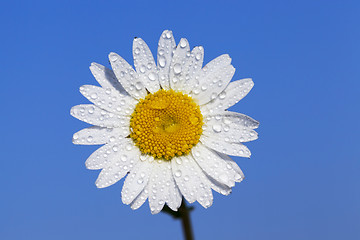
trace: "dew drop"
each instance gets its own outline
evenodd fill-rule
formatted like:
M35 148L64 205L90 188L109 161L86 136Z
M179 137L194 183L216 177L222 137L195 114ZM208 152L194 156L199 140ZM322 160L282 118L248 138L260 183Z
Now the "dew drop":
M130 143L126 145L126 150L130 151L132 149L132 145Z
M180 73L182 69L181 70L181 65L178 63L174 65L174 72L175 74L179 74Z
M179 170L178 169L175 173L176 178L177 177L180 177L182 174L183 173Z
M187 45L186 40L182 39L181 39L180 43L180 47L183 48L185 48Z
M159 63L160 67L165 67L166 63L166 61L165 57L161 56L159 59Z
M221 132L222 128L222 126L218 124L214 124L216 125L212 125L214 126L212 127L214 131L214 132L219 133Z
M146 71L146 67L143 65L141 65L139 70L140 70L141 73L144 73Z
M137 82L135 85L135 87L137 90L141 90L142 88L142 83L141 82Z
M151 81L155 81L157 79L157 75L153 72L151 72L148 76L148 77Z
M139 54L140 53L140 49L137 47L134 52L136 53L134 54Z
M110 57L111 62L112 61L116 61L118 58L119 57L115 54L111 54Z
M92 142L93 141L93 137L92 136L88 136L87 140L88 142Z
M97 93L93 93L92 95L91 93L91 98L93 99L97 99L98 97Z
M197 55L196 53L196 57L195 55L196 60L200 60L201 58L201 54L199 52Z
M219 94L219 98L223 100L223 98L224 100L226 96L226 92L222 91L224 92L222 92Z
M122 160L120 161L126 162L128 158L126 155L122 155L120 159Z
M212 93L210 97L211 97L211 100L215 99L217 96L217 94L216 93Z
M181 165L182 163L182 159L181 158L177 158L176 161L177 164Z

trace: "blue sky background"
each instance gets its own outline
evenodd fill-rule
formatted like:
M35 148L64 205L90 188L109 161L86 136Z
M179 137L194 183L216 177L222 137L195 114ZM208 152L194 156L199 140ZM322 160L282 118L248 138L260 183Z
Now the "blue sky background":
M99 172L86 170L84 162L97 146L76 146L71 143L72 134L88 125L70 116L70 107L87 101L77 90L84 84L97 84L87 67L94 61L108 66L107 54L111 51L117 52L132 64L132 41L135 36L144 38L152 52L156 53L158 39L163 30L172 29L177 42L182 37L187 37L192 47L202 45L205 49L205 63L224 53L231 55L236 70L234 80L247 77L253 77L255 86L248 96L232 109L247 114L260 121L259 140L248 144L253 154L251 159L234 158L245 173L246 179L235 187L232 194L227 197L215 193L214 205L206 210L196 203L192 218L196 239L298 240L309 239L360 239L360 159L359 134L360 54L359 1L160 1L2 1L0 11L0 71L1 81L0 96L2 112L0 122L2 127L0 140L1 152L0 239L182 239L181 224L165 214L151 215L147 203L135 212L121 202L120 196L122 181L106 189L97 189L94 184Z

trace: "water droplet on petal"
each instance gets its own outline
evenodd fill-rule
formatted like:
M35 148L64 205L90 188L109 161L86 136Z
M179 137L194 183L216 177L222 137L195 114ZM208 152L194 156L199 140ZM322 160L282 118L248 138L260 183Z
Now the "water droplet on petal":
M134 54L139 54L140 53L140 49L137 47L134 52L136 53Z
M166 61L165 57L161 56L159 59L159 63L160 67L165 67L166 63Z
M224 91L220 93L219 96L220 99L225 99L226 95L226 91L225 93Z
M146 67L143 65L141 65L140 69L139 69L141 73L144 73L146 71Z
M151 72L148 76L148 78L152 81L158 80L157 79L157 75L153 72Z
M142 88L142 83L141 82L137 82L135 85L135 86L137 90L141 90Z
M182 69L180 64L178 63L174 65L174 72L175 74L179 74L180 73Z
M212 127L214 131L214 132L219 133L221 132L222 128L222 126L218 124L214 124L216 125L212 125L214 126Z
M109 58L110 58L111 61L116 61L118 58L119 57L115 54L111 54Z
M180 43L180 47L183 48L184 48L188 45L187 44L186 40L182 39L181 39Z
M180 177L182 174L183 173L179 170L178 169L175 173L176 178L177 177Z

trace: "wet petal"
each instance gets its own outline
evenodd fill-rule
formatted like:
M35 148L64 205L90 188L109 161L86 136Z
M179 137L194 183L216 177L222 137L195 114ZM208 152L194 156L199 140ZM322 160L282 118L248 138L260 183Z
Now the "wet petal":
M182 92L188 95L191 91L196 85L196 81L195 77L197 73L201 71L201 69L203 61L204 51L203 47L199 46L197 47L196 47L192 50L190 55L186 59L182 67L181 71L178 75L177 78L177 82L172 86L176 89L174 89Z
M73 142L74 144L85 145L99 145L111 142L114 142L122 139L130 134L130 132L129 128L106 128L95 126L91 126L93 127L86 128L77 132L73 135Z
M115 113L119 115L131 115L138 101L128 95L121 94L117 91L112 88L104 89L100 87L89 85L84 85L80 87L80 91L82 95L92 102L97 106L110 112Z
M128 95L128 94L119 82L116 77L113 71L97 63L92 62L94 63L91 63L90 69L93 75L100 85L105 89L111 89L115 90L124 95Z
M74 117L80 120L96 126L112 128L129 128L130 117L128 116L122 116L112 113L111 113L96 106L91 104L83 104L72 107L70 114Z
M144 98L147 94L144 84L134 69L121 57L118 54L114 53L110 53L109 55L109 59L113 70L118 80L127 92L133 97L137 99L139 99Z
M209 84L214 85L214 80L216 84L222 83L219 85L224 89L228 83L224 85L224 82L221 82L215 77L221 75L221 69L230 70L232 69L228 67L230 67L231 59L228 54L224 54L214 59L201 69L195 76L196 82L196 86L192 89L191 96L198 100L200 105L205 103L217 97L212 92L208 93Z
M135 166L128 176L126 177L122 190L121 195L122 193L122 200L124 204L130 204L143 190L148 183L150 175L151 175L153 166L154 165L147 160L145 161L139 161ZM149 158L153 158L151 157L149 156Z
M176 47L176 45L172 32L173 31L165 30L162 34L159 40L158 46L157 61L157 65L159 72L158 72L160 84L163 89L168 90L170 89L169 77L170 69L170 65L172 61L173 53Z
M96 186L99 188L104 188L109 186L115 183L124 177L127 173L131 171L135 165L139 162L140 151L135 147L133 147L128 151L127 146L131 140L127 139L123 141L119 142L112 145L109 156L106 159L110 162L103 169L99 175L96 181Z
M169 180L170 175L170 171L169 170L171 169L169 161L158 160L153 162L152 174L151 175L149 182L149 203L150 209L152 214L156 214L160 212L162 209L167 199L169 192L169 185L167 184Z
M98 149L86 160L85 164L88 169L101 169L106 167L112 164L116 160L122 156L126 156L126 161L123 161L126 163L131 161L132 158L135 163L136 159L135 158L139 155L139 151L137 147L135 147L131 139L121 139L123 140L118 140L114 142L109 143L103 146Z
M211 177L215 180L232 188L235 184L235 181L239 178L239 174L234 171L231 165L226 163L217 153L212 150L207 148L203 144L199 143L191 149L192 155L201 168L207 175Z
M200 105L206 104L207 103L216 98L225 88L228 84L232 78L235 72L235 68L231 65L228 65L217 69L217 71L211 74L208 74L205 81L201 81L199 85L194 88L192 96L198 103Z
M218 152L234 156L245 157L250 158L251 154L250 150L244 145L240 143L236 143L221 141L219 141L219 138L212 138L205 135L202 135L200 139L201 142L209 148L216 150Z
M158 71L152 54L149 48L145 42L140 38L135 38L133 42L133 50L134 64L139 77L144 84L146 88L149 92L154 93L158 91L160 87L158 76Z
M232 106L238 102L248 94L254 85L252 79L248 78L247 79L243 79L232 82L213 100L210 102L206 104L202 110L204 109L204 113L208 113L212 114L220 112Z
M174 53L170 67L170 85L171 89L175 90L179 90L182 89L182 82L180 82L180 77L183 70L184 65L190 56L190 47L188 42L186 38L182 38L176 48L174 52Z
M141 207L148 197L149 191L149 185L147 185L143 190L133 201L130 205L130 207L134 210L135 210Z
M198 201L202 206L206 208L212 206L213 197L208 179L207 178L204 173L196 163L194 159L190 155L186 155L188 156L177 157L175 161L171 161L173 173L174 178L181 192L187 201L191 202Z

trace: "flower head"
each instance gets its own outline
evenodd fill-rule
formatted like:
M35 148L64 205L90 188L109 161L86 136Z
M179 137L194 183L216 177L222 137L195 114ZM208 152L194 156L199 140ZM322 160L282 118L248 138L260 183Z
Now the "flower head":
M242 143L257 139L257 134L254 130L260 123L246 115L226 110L247 95L253 86L252 79L244 79L231 82L235 70L231 63L231 59L227 54L219 56L202 68L204 51L202 46L191 49L187 40L182 38L177 47L171 31L166 30L162 34L159 41L157 57L157 65L145 41L139 38L134 38L133 49L135 70L125 60L115 53L108 54L112 70L96 63L91 64L90 69L101 87L86 85L80 87L80 92L93 103L75 106L71 110L71 115L94 126L81 130L73 135L73 144L94 145L104 144L87 159L86 167L90 169L102 169L96 182L97 187L102 188L112 185L127 175L122 191L122 201L137 210L148 198L151 212L159 213L165 204L175 211L181 206L182 196L191 203L197 201L206 208L212 205L213 198L212 189L224 195L228 195L235 183L243 180L244 176L238 165L227 155L245 157L250 157L250 151Z

